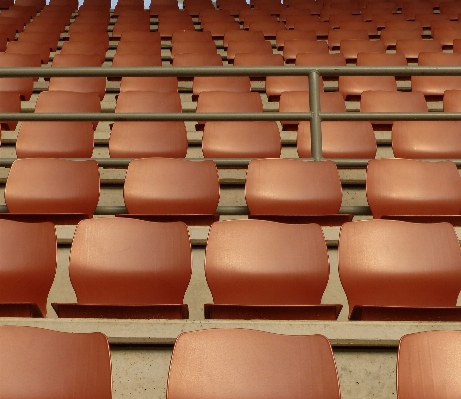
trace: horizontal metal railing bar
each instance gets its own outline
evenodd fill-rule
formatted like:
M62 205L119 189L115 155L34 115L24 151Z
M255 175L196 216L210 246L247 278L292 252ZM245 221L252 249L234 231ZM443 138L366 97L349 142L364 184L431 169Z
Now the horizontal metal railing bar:
M249 215L248 207L244 206L218 206L216 212L217 214L222 215ZM125 206L98 206L95 211L95 215L99 216L103 216L121 214L128 214L127 210ZM339 212L341 214L351 214L363 216L371 215L370 207L366 206L348 206L346 207L342 207ZM0 205L0 213L8 213L7 205Z
M233 67L225 66L221 67L71 67L67 68L39 67L0 68L0 77L78 77L91 76L95 77L148 76L172 76L183 77L206 76L304 76L315 70L320 76L374 76L378 75L393 76L434 76L438 75L453 76L461 75L461 66L409 66L405 67L397 66L343 66L339 67L331 66L258 67Z
M102 113L21 113L0 113L0 121L199 121L292 121L307 121L312 119L312 112L285 112L237 113L197 113L193 112L175 113L112 113L114 112ZM319 116L324 121L410 121L414 120L431 121L446 121L461 120L461 112L426 112L422 113L394 112L376 112L372 113L356 112L330 113L320 111Z

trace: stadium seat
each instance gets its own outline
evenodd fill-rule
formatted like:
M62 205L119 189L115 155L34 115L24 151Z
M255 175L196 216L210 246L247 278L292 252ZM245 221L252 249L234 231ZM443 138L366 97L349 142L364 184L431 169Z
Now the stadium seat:
M433 162L404 159L381 159L379 160L370 160L367 167L366 184L367 200L374 218L387 218L416 221L449 221L456 226L460 223L461 203L461 180L455 164L451 161Z
M169 92L178 92L178 79L175 77L128 77L124 76L126 77L122 77L120 85L120 92L129 91Z
M346 221L352 220L352 215L343 214L338 215L342 200L342 189L338 171L333 161L312 162L289 159L260 159L250 161L247 174L245 189L245 196L250 214L249 218L275 221L301 223L317 223L323 225L340 225Z
M295 21L293 24L293 28L291 29L298 30L313 30L315 31L318 38L321 37L327 37L331 29L330 24L327 22L323 22L321 21L315 22ZM287 17L287 24L286 22L287 29L290 25Z
M234 59L234 66L284 66L283 56L280 54L269 54L237 53ZM266 77L262 77L257 80L266 80ZM253 77L249 78L252 79Z
M188 30L184 30L182 31L178 31L173 33L171 41L173 46L177 42L212 42L212 37L211 33L206 31L202 32L193 30L194 31Z
M325 158L338 159L342 158L365 159L370 159L375 158L377 150L377 144L371 122L326 121L321 124L322 130L322 156ZM300 158L309 158L312 156L311 149L311 135L310 122L300 122L298 126L297 137L297 151Z
M157 32L152 32L132 31L127 31L123 32L120 38L120 42L128 41L137 42L152 43L152 44L161 42L161 38L159 33Z
M97 162L92 160L84 161L75 161L47 158L32 158L28 159L18 159L13 162L7 180L5 188L5 202L9 213L0 214L0 218L27 221L51 221L57 224L72 224L83 219L92 217L99 199L99 174Z
M189 283L192 271L191 248L187 226L183 223L156 223L139 220L122 218L102 218L82 221L78 224L73 238L69 263L69 273L71 282L77 297L77 303L53 303L53 307L60 318L161 319L181 319L188 318L188 306L183 303L184 295ZM122 247L127 249L120 252L113 249Z
M226 0L222 1L217 0L217 4L221 10L227 10L234 17L239 15L241 10L244 8L248 8L252 7L248 4L247 4L245 0Z
M403 6L401 12L409 19L415 19L416 14L419 13L424 12L428 13L432 11L433 11L433 5L427 2L423 2L417 1L419 2L414 2L412 5L408 4Z
M0 92L0 112L8 113L12 112L13 113L21 113L21 106L20 93L14 92ZM6 128L6 130L15 130L18 122L16 121L2 121L1 124L2 129Z
M460 343L460 331L428 331L404 335L400 341L397 360L397 393L400 399L412 399L421 396L430 391L435 397L445 396L452 397L459 392L458 378L459 372L459 360L455 354L459 353Z
M312 15L310 10L306 9L305 10L292 8L293 7L287 7L289 8L285 8L280 11L279 20L282 22L286 22L288 16L298 16L310 18Z
M0 18L0 31L5 33L6 35L7 41L10 42L14 41L16 36L16 28L15 24L11 22L6 18Z
M154 55L160 57L161 53L161 47L160 42L151 42L147 43L134 41L125 41L125 40L118 43L116 51L116 55L130 54L131 55Z
M98 94L96 93L81 93L66 91L42 91L38 96L35 108L35 113L83 113L81 112L97 113L101 113L101 106ZM93 129L96 129L98 122L94 120L93 125Z
M161 66L162 64L161 54L159 53L155 54L143 53L141 51L138 53L115 53L112 62L112 67L123 67L146 66ZM108 80L120 80L120 78L114 78L112 77Z
M222 66L223 64L222 60L222 56L218 54L206 54L193 53L189 54L179 54L175 57L171 66ZM192 80L192 78L189 79Z
M103 42L97 43L99 42L84 42L72 41L64 42L61 48L60 55L69 54L95 55L99 56L101 67L104 62L106 57L105 46Z
M240 25L236 21L230 22L202 22L201 25L203 32L210 32L214 40L215 39L222 39L227 31L239 29Z
M418 21L408 21L410 20L402 21L394 21L390 20L392 21L387 21L385 24L384 30L388 29L389 30L414 30L419 31L422 36L423 33L423 29L422 24Z
M223 40L223 44L225 49L227 49L230 41L235 41L252 42L256 41L260 42L264 42L265 40L263 32L259 31L248 31L238 29L240 30L230 30L225 33Z
M26 78L0 78L0 92L15 92L20 94L22 100L29 101L33 91L33 84L34 78L24 77ZM4 67L8 68L23 67L41 67L41 61L39 55L35 54L22 54L0 53L0 68Z
M138 21L136 20L123 22L118 20L114 25L112 32L112 38L116 40L120 38L124 32L135 31L142 31L150 33L150 22L148 17L148 21Z
M39 54L42 64L48 64L50 57L50 49L48 43L41 43L17 41L13 41L8 44L6 48L5 53L18 54Z
M205 257L205 273L207 282L213 297L213 304L204 304L205 319L255 319L290 320L336 320L343 305L325 305L320 303L329 278L329 261L326 244L321 227L316 224L284 224L261 220L229 220L217 222L212 225L208 236Z
M195 30L194 24L192 20L188 21L180 21L162 22L159 20L158 28L158 32L160 33L162 40L167 40L171 38L174 33L178 31L189 30Z
M348 30L366 30L369 36L369 37L374 36L378 36L378 29L376 25L373 21L363 21L363 17L359 15L354 15L350 17L359 17L359 20L346 20L339 22L338 27L339 29ZM334 14L330 19L330 25L332 25L331 19L336 16Z
M457 237L453 227L448 223L412 223L390 220L367 220L343 224L341 229L338 253L338 265L341 282L348 299L350 320L413 321L452 321L461 319L461 308L455 306L461 286L461 253Z
M327 43L323 41L311 40L287 40L284 45L283 52L283 56L286 63L294 63L298 54L303 53L329 53L329 51Z
M351 96L361 96L363 92L370 91L397 91L397 85L395 77L391 76L339 76L338 83L339 91L343 96L346 99Z
M342 40L368 40L369 38L368 32L365 30L357 30L331 29L328 34L328 45L330 49L333 49L339 47Z
M453 41L456 39L461 39L461 22L458 29L454 29L446 28L448 29L440 28L432 28L432 35L434 39L435 40L439 41L442 46L453 46Z
M178 4L177 0L151 0L150 6L149 11L150 9L150 15L156 17L154 16L158 16L161 11L168 9L177 10L178 8Z
M420 22L423 28L431 28L435 21L449 21L449 16L445 14L435 14L432 12L428 13L419 13L415 14L415 20Z
M461 158L461 125L460 121L398 121L393 123L392 132L392 145L394 156L398 158L416 159L423 158L443 159L447 158L452 159L457 159Z
M404 112L413 113L428 112L427 104L423 94L418 91L409 92L391 91L366 91L361 94L360 109L361 112ZM392 124L394 121L372 121L373 124Z
M446 90L444 93L443 102L443 106L444 112L460 112L461 108L460 104L461 96L461 90Z
M58 399L64 397L74 399L85 397L97 397L101 399L112 399L112 382L109 344L106 336L98 332L93 333L61 332L26 326L0 326L0 350L2 354L0 369L0 377L2 381L2 391L5 397L30 399L39 397L53 399Z
M83 31L79 32L75 32L70 35L69 36L69 41L79 41L100 42L104 43L106 52L108 51L109 43L109 37L107 32L105 31Z
M404 54L407 59L418 59L420 52L442 52L442 47L440 43L436 40L410 39L399 39L396 43L396 51Z
M197 161L163 158L134 159L129 164L125 180L124 191L124 201L129 214L120 216L156 221L182 221L190 225L210 225L220 217L215 213L219 200L219 182L216 164L210 160Z
M91 158L93 153L94 143L94 132L92 122L80 122L72 121L58 122L24 121L19 128L16 144L16 154L18 158Z
M407 66L408 64L407 60L404 54L398 52L394 53L359 53L357 56L357 66Z
M219 76L215 76L211 77L194 77L193 84L193 99L198 97L202 93L208 91L233 92L245 92L249 93L251 90L250 78L247 76L231 76L227 77Z
M309 399L321 397L333 399L340 399L338 378L332 350L328 340L322 335L294 336L282 335L260 331L241 329L211 329L180 334L176 340L170 364L167 387L168 399L181 399L186 394L191 399L207 397L239 397L243 399L261 397L268 399L285 399L297 397L302 392L304 398Z
M297 40L310 41L317 40L316 32L305 30L307 31L293 30L281 30L277 32L276 39L276 45L277 49L282 50L286 40Z
M182 107L179 93L175 92L158 92L136 91L128 91L124 92L121 92L117 100L115 111L116 113L121 112L135 112L139 113L148 112L155 112L159 113L166 112L182 112Z
M365 14L364 17L367 20L373 21L380 30L384 29L387 22L392 21L407 21L407 19L405 15L400 13L401 14L395 13L377 13L370 15L369 20Z
M6 220L0 220L0 249L2 253L0 265L0 317L46 317L47 313L46 307L48 294L54 279L57 265L57 246L55 229L53 223L25 223Z
M356 60L358 53L368 52L371 53L386 53L386 48L382 41L378 40L371 41L369 40L361 40L353 39L355 40L346 39L340 41L340 51L344 56L346 60Z
M54 38L54 33L50 34L46 32L26 32L24 31L19 34L17 41L20 42L44 43L48 43L50 51L57 51L58 40ZM0 44L1 42L1 37L0 38ZM0 34L1 35L1 31Z
M97 93L101 101L104 97L106 92L106 77L51 77L49 84L49 91L59 91L85 93ZM101 67L100 55L72 54L55 54L52 64L52 68L67 67Z
M419 91L423 93L427 96L431 95L434 96L442 96L446 90L452 90L461 89L461 77L457 76L411 76L412 91ZM457 66L461 65L461 54L456 54L437 52L439 53L420 53L418 60L418 66Z
M212 54L216 54L217 52L216 46L213 40L210 39L210 41L203 42L197 41L198 42L192 41L193 42L181 41L177 41L173 43L171 51L171 59L173 60L175 56L179 54L196 53Z
M396 46L397 41L403 39L412 39L417 40L422 38L422 32L417 29L398 29L388 28L381 31L380 39L388 49L390 47Z
M276 122L257 122L240 121L236 122L209 122L205 123L202 141L202 150L205 158L279 158L281 153L281 140L279 130Z
M260 21L250 22L248 27L249 31L262 31L266 39L275 39L278 32L285 30L285 25L281 22L277 22L277 20L272 21Z
M279 108L279 112L310 112L309 97L309 91L294 91L292 92L283 92L280 97ZM322 112L346 112L345 102L340 92L320 92L320 107ZM298 125L299 121L280 121L284 129L289 129L293 127L293 125Z
M363 19L361 15L341 14L332 14L329 18L329 22L332 29L339 29L341 24L345 22L350 23L350 22L354 23L358 23L360 24L364 23ZM353 31L354 30L359 30L354 27Z
M228 62L232 63L237 53L267 54L273 54L272 45L269 41L229 41L227 49L227 58Z

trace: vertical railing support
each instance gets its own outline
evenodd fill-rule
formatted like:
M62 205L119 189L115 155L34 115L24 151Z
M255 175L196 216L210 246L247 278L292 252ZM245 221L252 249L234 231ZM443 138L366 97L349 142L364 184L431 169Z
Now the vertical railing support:
M319 114L320 110L320 79L318 71L313 70L309 74L309 98L310 110L312 114L312 117L310 121L311 137L311 150L312 156L315 161L319 161L323 159L322 150L322 139L321 122L321 118Z

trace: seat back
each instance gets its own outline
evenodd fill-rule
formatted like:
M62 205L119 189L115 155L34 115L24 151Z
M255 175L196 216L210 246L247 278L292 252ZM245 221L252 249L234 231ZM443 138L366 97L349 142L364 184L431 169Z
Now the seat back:
M0 365L0 378L2 382L2 395L9 398L15 398L34 399L39 398L58 399L65 397L70 399L89 398L112 399L111 361L107 337L101 333L74 333L60 332L31 327L19 326L0 326L0 350L2 354Z
M366 184L366 193L368 202L374 218L380 218L386 215L459 215L461 211L461 180L455 164L451 161L431 162L403 159L382 159L378 160L370 160L367 167Z
M400 341L399 345L397 365L397 394L399 399L430 399L440 397L455 397L459 392L459 377L461 373L460 361L457 355L461 349L461 335L459 331L427 331L403 336Z
M199 95L197 103L197 112L263 112L263 106L260 94L256 92L244 93L240 93L216 91L207 91L209 92L204 92Z
M99 199L99 172L97 162L92 160L84 161L73 161L60 159L42 158L31 158L29 159L18 159L13 162L7 180L5 188L5 202L10 213L31 214L46 214L73 213L93 215Z
M212 225L208 237L205 258L205 275L213 297L214 304L267 305L319 305L329 277L329 263L326 245L320 225L314 224L285 224L260 220L233 220L217 222Z
M125 179L124 194L125 204L129 213L165 215L176 214L214 214L219 201L219 182L216 165L213 161L203 161L197 162L185 160L162 158L133 159L129 165Z
M191 248L187 226L181 222L159 223L123 218L104 218L81 221L77 226L71 248L69 270L70 278L79 304L106 305L134 305L181 304L191 276Z
M182 112L182 107L180 97L178 92L163 92L165 93L158 92L136 91L127 91L125 92L121 92L116 102L115 112L169 112Z
M258 215L322 215L338 213L342 199L342 189L338 171L335 164L331 161L319 162L309 162L286 159L259 159L249 162L245 188L245 198L251 214Z
M368 220L346 223L342 226L340 234L339 251L339 269L340 279L348 299L350 314L355 305L422 307L454 307L461 288L461 252L453 226L448 223L429 223L425 224L388 220Z
M229 397L251 399L312 399L321 397L325 399L339 399L340 395L337 373L331 347L327 339L322 335L302 336L291 336L244 329L212 329L181 334L176 341L170 364L167 389L167 399L180 399L186 396L191 399Z
M48 294L54 279L57 265L57 245L55 228L53 224L48 222L42 223L27 223L4 220L0 220L0 251L2 255L0 259L0 303L33 303L38 305L44 317L47 313L46 305Z

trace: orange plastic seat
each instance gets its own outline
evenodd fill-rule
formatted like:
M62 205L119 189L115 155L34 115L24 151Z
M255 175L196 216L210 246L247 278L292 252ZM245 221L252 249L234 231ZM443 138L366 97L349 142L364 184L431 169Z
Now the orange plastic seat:
M247 76L232 76L228 77L216 76L214 77L194 77L193 84L193 97L197 96L204 92L210 91L231 92L245 92L249 93L251 90L250 78Z
M123 112L121 113L132 112L142 113L145 112L155 112L159 113L166 112L182 112L182 107L180 97L178 92L158 92L136 91L127 91L125 92L121 92L116 103L115 112Z
M385 45L387 49L392 46L396 46L397 41L403 39L409 39L418 40L422 38L421 31L414 29L395 29L389 28L385 29L381 32L380 39Z
M293 23L293 29L296 30L314 30L316 33L317 37L327 37L331 29L330 24L327 22L317 21L319 22L306 22L298 21ZM286 26L288 27L288 18Z
M427 13L433 11L433 8L432 4L419 1L411 5L404 5L402 8L401 12L409 19L414 19L417 13L425 12Z
M84 41L93 42L100 42L104 43L106 52L108 51L109 43L109 37L107 31L81 31L79 32L75 32L69 35L69 41L76 41L80 42Z
M174 44L177 42L212 42L212 36L210 32L203 31L203 32L193 30L184 30L182 31L178 31L174 33L171 40L172 44Z
M49 37L53 39L54 42L54 40L58 41L60 40L61 28L57 25L52 25L51 26L50 21L45 21L41 23L38 21L36 22L34 21L25 26L24 31L25 32L32 33L30 32L44 33L44 32L48 33Z
M2 381L2 391L8 397L21 397L25 399L40 397L46 397L50 399L57 399L64 396L70 399L75 399L83 397L98 397L102 399L112 399L111 362L108 339L101 333L75 333L61 332L32 327L20 326L0 326L0 349L2 353L2 360L0 370L0 377Z
M120 38L124 32L135 31L143 31L150 34L150 21L143 22L145 21L138 21L134 20L132 21L120 22L118 21L116 22L112 31L112 38L116 39L120 39Z
M397 374L397 391L399 398L406 399L421 397L427 392L431 392L436 396L446 395L453 398L459 391L458 379L459 371L459 359L454 355L459 352L460 344L460 331L427 331L405 335L401 338L398 351Z
M447 18L449 19L435 20L431 23L431 30L434 29L450 29L459 30L461 27L461 22L456 20L448 20L451 18Z
M60 91L86 93L94 93L98 94L100 100L104 99L106 88L106 77L50 77L49 91ZM55 54L52 64L52 68L67 67L97 67L101 66L99 55L71 54Z
M21 113L21 106L20 93L16 92L0 92L0 112L8 113L12 112L15 113ZM8 130L15 130L18 122L16 121L2 121L1 124L2 128L6 128Z
M432 28L432 35L434 39L439 41L440 42L442 46L453 46L453 41L456 39L461 39L461 23L459 29L450 29L436 28Z
M448 90L444 92L443 103L443 108L445 112L459 112L461 108L460 106L461 94L461 90Z
M385 30L387 29L392 30L414 30L419 31L422 36L423 32L423 28L421 22L417 21L411 21L407 20L405 21L393 20L395 21L391 20L385 23L384 31Z
M239 29L240 25L235 21L231 21L227 22L201 22L201 26L204 32L210 32L214 39L219 39L223 38L227 31Z
M432 162L403 159L382 159L378 160L372 160L368 163L366 185L368 202L374 218L381 218L406 219L418 221L435 220L447 220L454 224L459 224L459 215L461 211L461 179L454 163L450 161Z
M150 43L139 42L131 41L120 41L117 47L116 51L116 55L127 54L150 55L161 56L161 49L160 42Z
M440 43L436 40L410 39L401 39L396 41L396 51L404 54L407 59L418 59L420 52L442 52L442 47Z
M245 188L245 196L250 214L249 218L299 223L317 223L323 225L340 225L346 221L352 220L352 215L338 215L342 200L342 189L338 171L336 165L331 161L311 162L289 159L260 159L249 162Z
M199 14L198 19L201 23L204 20L226 21L227 21L228 17L232 17L228 10L224 10L220 9L216 10L210 9L203 9ZM234 17L233 20L235 20Z
M346 66L346 61L343 54L339 53L299 53L296 59L296 66L319 66L323 65L330 66Z
M3 11L2 10L2 14L0 17L0 21L2 21L2 23L13 24L15 28L16 32L21 33L24 29L25 24L22 18L14 17L5 15ZM4 10L7 11L9 10Z
M216 166L214 162L209 160L197 161L163 158L146 158L133 160L129 164L125 180L124 191L124 201L129 214L125 216L157 221L183 221L188 224L197 225L209 225L220 218L215 212L219 201L219 180Z
M94 143L94 132L92 122L79 122L73 121L67 122L44 122L26 121L21 124L18 134L16 144L16 153L18 158L91 158L93 153Z
M275 39L278 32L286 29L284 24L282 22L278 22L276 20L270 21L250 22L248 27L249 31L262 31L266 39L270 39L271 38Z
M377 25L378 29L381 29L385 28L386 23L390 21L407 21L407 19L405 15L400 13L401 14L395 13L374 13L376 14L372 14L370 18L365 20L369 20L372 21ZM366 18L365 15L364 18ZM382 31L381 34L383 33Z
M71 282L77 297L77 303L52 304L59 317L71 318L172 319L181 319L188 318L188 306L182 302L192 273L191 248L187 226L182 222L168 223L156 223L139 220L122 218L105 218L101 219L84 220L78 224L73 238L69 263L69 273ZM127 248L121 253L113 249L121 247Z
M367 30L353 30L335 29L329 31L328 36L328 45L330 49L334 48L339 47L342 40L369 40L369 36Z
M361 96L363 92L370 91L397 91L397 85L395 77L391 76L339 76L338 82L339 92L343 95L345 99L351 96Z
M60 55L69 54L95 55L99 56L101 67L104 62L106 54L105 50L105 46L103 42L97 43L99 42L84 42L72 41L68 41L64 42L61 48Z
M359 17L359 20L355 21L347 21L349 20L341 21L338 25L338 29L349 30L366 30L369 36L378 36L378 29L376 25L373 21L363 21L362 16L358 15L354 15L353 17ZM330 19L330 25L332 25L331 18Z
M60 91L42 91L38 96L35 108L35 113L82 113L86 112L93 113L101 113L101 106L98 94L96 93L84 93ZM96 129L98 123L96 120L93 124L93 128Z
M178 92L178 79L175 77L122 77L120 87L120 92L129 91L147 91L151 92L155 91L160 92Z
M159 22L158 28L158 32L159 32L161 37L165 40L172 37L173 34L178 31L189 30L195 30L194 24L191 19L190 21L163 22Z
M360 112L428 112L428 108L423 93L416 91L411 92L389 91L366 91L361 94L360 108ZM379 124L392 124L392 121L372 121L372 123Z
M371 122L326 121L321 124L322 130L322 156L325 158L338 159L342 158L363 159L370 159L375 158L377 150L377 144ZM309 158L312 156L311 149L311 135L310 122L299 122L297 134L297 151L300 158Z
M292 62L296 59L297 55L301 53L329 53L329 51L327 43L323 41L311 40L287 40L284 45L283 52L283 57L287 63Z
M113 58L112 63L112 67L123 67L146 66L162 66L162 61L160 54L138 53L140 54L128 53L116 53ZM119 80L121 79L112 77L108 80Z
M166 9L170 9L174 10L174 9L178 10L178 4L177 0L151 0L149 9L150 11L150 15L153 16L158 16L159 12L160 12Z
M361 15L341 14L331 14L329 18L329 22L332 29L336 29L340 28L340 24L346 22L354 22L360 23L364 22L362 17Z
M225 1L217 1L217 4L221 10L226 10L234 17L239 15L242 9L252 7L248 4L247 4L245 0L229 0Z
M205 54L193 53L191 54L178 54L174 59L172 63L173 66L222 66L223 64L222 60L222 56L218 54Z
M205 123L202 141L202 150L205 158L279 158L281 153L281 140L279 131L276 122L255 122L240 121L236 122L209 122Z
M120 38L120 42L125 41L129 41L149 43L159 43L162 41L158 32L154 32L132 31L126 31L124 32L123 32Z
M48 43L50 51L57 51L58 39L56 36L55 32L38 32L24 31L19 34L18 38L18 42Z
M280 11L279 20L282 22L286 22L288 16L301 16L308 17L308 18L312 16L311 11L307 9L297 9L290 7L286 8L285 8Z
M340 42L340 51L346 59L352 60L356 60L358 53L366 52L367 53L386 53L386 48L384 43L379 40L372 41L368 40L351 40L347 39Z
M356 62L357 66L407 66L408 64L407 60L404 54L398 52L394 53L358 53Z
M276 47L279 49L283 49L285 41L290 40L307 40L311 41L313 40L317 40L316 32L312 31L303 31L297 30L299 31L291 30L281 30L277 32L276 39Z
M5 33L8 42L14 41L16 36L16 27L14 23L9 22L7 18L0 18L0 31Z
M416 159L423 158L428 158L441 159L446 158L457 159L461 157L461 123L458 121L401 121L394 122L392 130L392 145L394 156L398 158Z
M272 45L269 41L229 41L227 49L227 60L231 63L234 59L236 54L239 53L266 54L273 54Z
M265 41L264 33L260 31L249 31L243 30L237 29L239 30L230 30L225 33L223 40L224 48L227 49L230 41L235 41L252 42L257 41L261 42Z
M239 16L239 20L241 24L245 22L245 20L249 20L253 18L259 18L259 20L264 19L274 19L274 16L272 16L270 11L266 10L262 10L254 7L249 9L248 8L244 8L240 11ZM248 26L245 27L248 28Z
M19 93L22 99L28 101L32 95L34 78L24 78L0 78L0 91L9 92L14 92ZM41 61L39 55L35 54L22 54L0 53L0 67L14 68L15 67L41 67Z
M42 64L46 64L49 62L50 54L50 49L48 43L23 42L16 41L8 43L5 53L18 54L39 54Z
M425 95L434 95L439 96L443 95L446 90L452 90L461 89L461 77L457 76L411 76L412 91L421 91ZM461 54L440 53L420 53L418 60L418 66L457 66L461 65Z
M175 56L179 54L192 53L198 53L215 54L217 53L216 46L213 40L205 42L194 42L178 41L174 42L171 51L171 59L174 59Z
M284 62L282 54L263 54L241 53L237 53L234 59L234 66L284 66Z
M434 23L438 21L449 21L449 16L445 14L435 14L432 12L428 13L419 13L415 14L415 20L420 22L424 29L425 28L431 28Z
M97 162L92 160L86 161L75 161L47 158L32 158L28 159L18 159L13 162L7 180L5 188L5 202L9 213L0 215L3 218L32 221L51 221L57 224L71 224L86 218L92 217L99 199L99 174Z
M330 320L336 320L343 305L321 305L321 299L329 279L329 262L326 244L321 227L316 224L285 224L259 220L231 220L217 222L212 225L208 236L205 259L205 273L208 285L213 297L213 304L205 304L205 319L229 319Z
M327 22L321 21L318 15L313 15L307 16L302 13L301 14L291 15L287 15L285 25L287 29L293 29L298 30L296 27L304 26L307 30L309 24L312 24L314 26L322 26L320 24L327 24L324 26L328 26L329 31L332 26ZM317 31L314 28L313 30L319 35ZM297 9L293 9L294 11L299 10ZM324 36L328 35L328 30L327 33ZM302 8L301 11L305 11Z
M339 275L349 303L349 320L416 321L439 321L460 320L460 308L456 308L456 301L460 290L461 264L461 253L454 229L449 223L431 223L425 224L388 220L369 220L343 224L341 229L338 253Z
M275 334L261 331L238 329L211 329L180 334L176 341L170 365L167 388L168 399L181 399L186 391L191 399L202 397L223 397L225 392L231 397L239 397L243 399L253 398L260 396L269 399L283 399L299 397L301 391L306 399L321 397L336 399L340 398L338 377L331 347L328 340L322 335L302 336L292 336ZM251 375L251 381L247 380ZM214 378L210 379L211 374Z
M0 220L0 249L2 253L0 265L0 317L46 317L47 311L46 307L48 294L54 279L57 265L57 245L55 229L53 223L25 223L6 220Z
M309 91L293 91L291 92L284 92L280 95L279 112L310 112L309 99ZM346 112L345 102L343 96L338 92L320 92L320 107L322 112ZM299 121L281 121L281 123L284 128L289 128L293 125L298 125Z

